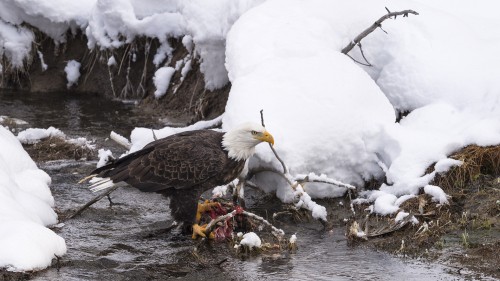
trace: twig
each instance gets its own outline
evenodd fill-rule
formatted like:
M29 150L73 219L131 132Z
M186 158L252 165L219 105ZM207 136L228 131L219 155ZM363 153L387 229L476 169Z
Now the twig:
M71 219L77 216L81 213L86 209L100 200L104 197L107 196L114 191L120 187L119 185L116 185L106 190L106 192L104 192L95 197L83 206L79 208L76 212L66 218L67 219Z
M154 141L158 140L157 136L156 136L153 128L151 128L152 133Z
M247 211L243 211L242 214L257 220L270 227L273 231L272 231L275 236L281 236L281 237L285 235L284 231L281 229L279 229L274 226L268 221L262 217L255 214Z
M220 216L210 221L205 228L205 233L208 235L213 231L218 223L226 220L235 216L238 210L233 210L232 212L225 214L227 215Z
M302 184L303 183L312 182L323 183L337 186L346 188L352 190L356 190L356 187L352 185L343 183L337 180L323 176L317 176L312 173L308 175L300 175L295 177L294 180L295 180Z
M273 146L269 142L269 146L277 159L281 164L283 168L283 172L286 176L288 173L288 169L284 162L279 156ZM265 127L263 113L263 109L260 110L261 120L262 126Z
M214 230L218 223L224 221L233 217L237 214L241 214L249 217L259 221L268 226L272 229L272 233L277 237L281 237L285 235L284 231L281 229L279 229L274 226L268 221L262 217L255 214L247 211L242 211L237 209L225 215L221 216L220 216L210 221L207 225L205 229L205 234L206 232L207 236Z
M419 15L418 13L412 10L406 10L398 12L390 12L387 8L385 9L389 12L387 14L383 16L374 23L372 25L357 36L345 47L340 51L344 54L346 54L350 51L357 45L361 42L360 41L372 32L378 28L380 28L383 30L381 27L382 22L389 18L393 17L395 18L399 15L403 15L403 17L408 17L409 14Z

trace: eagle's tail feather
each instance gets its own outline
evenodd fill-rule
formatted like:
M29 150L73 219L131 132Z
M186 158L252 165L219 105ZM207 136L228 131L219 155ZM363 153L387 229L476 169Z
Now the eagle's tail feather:
M103 178L98 181L94 183L89 187L92 192L97 192L114 186L116 184L109 178Z

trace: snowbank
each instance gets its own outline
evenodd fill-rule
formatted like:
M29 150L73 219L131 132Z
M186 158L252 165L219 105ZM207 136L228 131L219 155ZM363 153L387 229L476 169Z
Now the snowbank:
M382 176L382 172L377 163L375 155L367 145L367 141L378 135L385 125L394 123L395 117L393 108L383 93L367 73L338 51L345 41L336 24L340 19L332 20L331 12L338 13L339 2L325 1L302 2L298 1L269 1L247 12L234 25L227 38L227 66L232 86L223 121L225 129L229 129L246 120L259 120L259 110L264 109L266 124L276 139L275 147L290 168L292 174L310 172L322 173L347 183L359 185L374 176ZM269 163L274 158L266 146L257 146L258 157ZM342 19L348 18L343 14Z
M195 45L195 52L201 59L200 69L204 74L206 88L212 90L224 86L228 81L227 72L224 66L225 58L225 37L234 22L247 10L263 2L263 0L247 0L243 1L223 0L214 1L184 0L156 1L116 0L57 1L41 0L5 0L0 3L0 57L4 55L15 68L20 68L29 57L34 36L30 30L21 26L25 22L37 28L51 38L58 44L66 42L68 31L75 35L79 31L86 35L89 49L111 50L132 42L137 38L144 37L158 40L161 44L152 58L156 67L162 67L164 62L171 56L173 50L167 40L170 36L177 38L187 35Z
M436 4L431 1L401 1L363 2L363 9L359 9L359 2L331 1L299 1L278 0L267 2L247 12L235 23L227 38L226 64L232 86L224 117L224 128L228 129L245 120L258 120L258 110L264 109L266 124L275 137L277 150L294 173L316 172L359 186L367 179L385 174L387 181L373 197L370 191L365 196L375 205L370 208L378 214L395 214L400 207L396 204L399 196L422 192L424 188L443 204L447 198L436 188L430 188L429 184L437 173L442 173L461 162L448 159L447 155L469 144L495 145L500 143L500 69L496 67L500 59L495 53L500 46L499 18L490 12L483 19L481 13L472 13L468 1L458 1ZM421 15L384 22L383 27L389 34L378 30L363 40L364 53L375 67L362 67L341 54L340 50L353 38L385 13L385 5L392 10L414 9ZM278 196L286 201L290 196L282 189L289 190L286 184L265 179L260 185L266 182L284 187L277 190ZM272 156L263 145L257 149L258 157L265 162L272 162ZM394 111L414 110L398 124L394 122ZM312 197L324 197L328 186L315 190L307 190ZM494 1L485 1L485 5L489 11L495 11L499 4ZM425 174L426 168L437 162L435 172ZM358 60L362 60L358 49L351 52ZM330 189L333 197L336 189Z
M17 271L42 269L50 265L54 255L61 256L66 253L66 246L64 240L46 227L57 223L57 214L53 211L54 201L48 186L51 180L47 174L38 168L21 146L20 142L7 130L0 125L0 268Z

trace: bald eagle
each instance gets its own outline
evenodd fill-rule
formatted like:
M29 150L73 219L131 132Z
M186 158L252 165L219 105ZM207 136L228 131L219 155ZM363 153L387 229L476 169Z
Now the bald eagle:
M127 155L112 163L96 169L90 174L103 178L89 187L94 192L108 188L119 182L124 182L144 192L158 192L170 198L170 207L173 218L178 222L183 223L183 231L192 227L193 233L193 239L197 235L205 237L204 228L199 226L196 217L198 206L198 199L203 192L216 186L228 184L239 176L243 169L246 161L254 154L255 146L262 142L274 143L273 137L262 125L247 123L225 133L206 129L183 132L153 141L140 150Z

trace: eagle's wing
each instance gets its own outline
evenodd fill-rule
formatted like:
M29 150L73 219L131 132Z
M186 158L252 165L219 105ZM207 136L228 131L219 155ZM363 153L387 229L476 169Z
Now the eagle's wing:
M111 169L104 172L104 176L108 176L115 182L125 181L126 182L142 191L150 192L159 191L172 188L183 189L192 187L203 184L222 173L228 160L226 152L221 149L222 133L211 131L192 131L179 134L152 142L143 149L127 159L122 160Z

